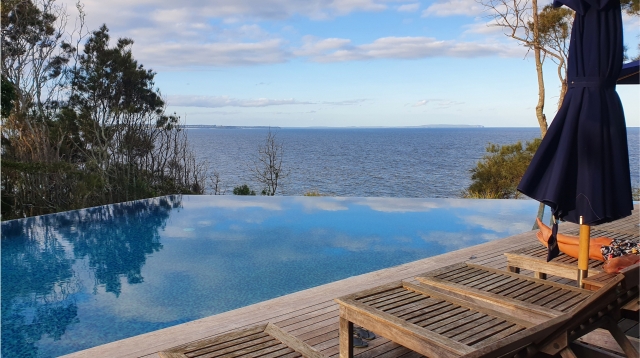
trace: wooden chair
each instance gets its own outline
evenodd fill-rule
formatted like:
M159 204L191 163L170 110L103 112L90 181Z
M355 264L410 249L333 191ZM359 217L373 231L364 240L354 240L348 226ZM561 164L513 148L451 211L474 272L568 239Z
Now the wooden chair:
M246 328L210 338L200 340L180 346L174 347L158 353L160 358L230 357L295 358L301 357L318 358L324 357L317 350L271 323Z
M482 289L450 291L430 284L401 282L383 286L336 299L340 306L340 354L342 358L353 357L352 339L354 323L359 325L408 348L432 358L443 357L464 357L469 358L517 356L528 357L540 352L553 355L559 353L564 357L575 357L569 345L576 339L597 328L605 328L610 332L629 357L638 357L637 351L616 325L620 307L632 299L638 292L638 264L626 270L596 292L581 290L576 297L584 293L585 297L574 301L573 306L546 312L535 301L529 302L512 297L482 293ZM536 279L522 278L526 281Z

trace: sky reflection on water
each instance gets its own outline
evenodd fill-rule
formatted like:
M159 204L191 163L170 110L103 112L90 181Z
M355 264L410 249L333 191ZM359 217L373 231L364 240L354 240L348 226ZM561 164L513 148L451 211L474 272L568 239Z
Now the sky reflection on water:
M530 230L538 205L531 200L485 200L372 198L192 196L171 196L6 222L2 226L2 357L57 356L211 315L355 275L389 267Z

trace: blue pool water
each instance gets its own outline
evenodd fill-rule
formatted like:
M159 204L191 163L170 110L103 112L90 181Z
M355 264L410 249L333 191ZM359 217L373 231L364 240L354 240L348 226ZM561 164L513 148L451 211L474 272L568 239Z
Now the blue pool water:
M50 357L65 354L215 314L348 277L401 264L530 230L539 204L530 200L494 200L292 197L181 196L170 196L6 222L2 223L1 321L2 357Z

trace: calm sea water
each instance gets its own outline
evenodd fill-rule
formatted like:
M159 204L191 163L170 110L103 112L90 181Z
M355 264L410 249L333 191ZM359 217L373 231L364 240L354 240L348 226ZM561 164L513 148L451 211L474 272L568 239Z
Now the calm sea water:
M312 190L334 196L455 198L471 184L470 171L483 156L488 143L509 144L519 141L529 141L539 136L539 128L399 128L367 129L357 128L303 129L283 128L274 130L278 139L284 146L283 168L290 174L278 194L300 195ZM189 129L189 139L198 157L207 161L210 172L218 171L227 194L231 193L233 187L246 183L258 192L262 188L251 179L249 167L257 155L259 145L263 143L267 132L262 129ZM628 128L628 135L632 181L633 186L640 186L640 128Z

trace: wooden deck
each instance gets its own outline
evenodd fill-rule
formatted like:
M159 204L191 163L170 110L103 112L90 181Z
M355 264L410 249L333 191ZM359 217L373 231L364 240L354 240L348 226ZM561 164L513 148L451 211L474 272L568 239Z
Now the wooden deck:
M339 351L338 340L338 305L332 299L380 285L402 280L414 281L414 277L445 266L465 261L505 270L507 263L504 253L536 244L535 232L531 231L433 257L382 270L360 275L216 315L179 325L103 345L71 354L64 357L158 357L157 352L203 339L264 324L271 323L309 345L327 357L337 357ZM418 355L401 346L379 337L369 343L369 347L355 350L356 357L362 358L377 357L413 357ZM598 227L597 235L607 235L607 227L611 228L612 234L624 224L625 234L640 234L640 208L636 205L632 216L618 221L616 225L606 224ZM584 339L589 343L615 350L615 341L606 334L594 332ZM629 335L637 338L639 329L637 322L627 320L620 323L621 328ZM563 223L560 227L561 232L574 233L578 225ZM575 285L573 280L549 276L550 280Z

